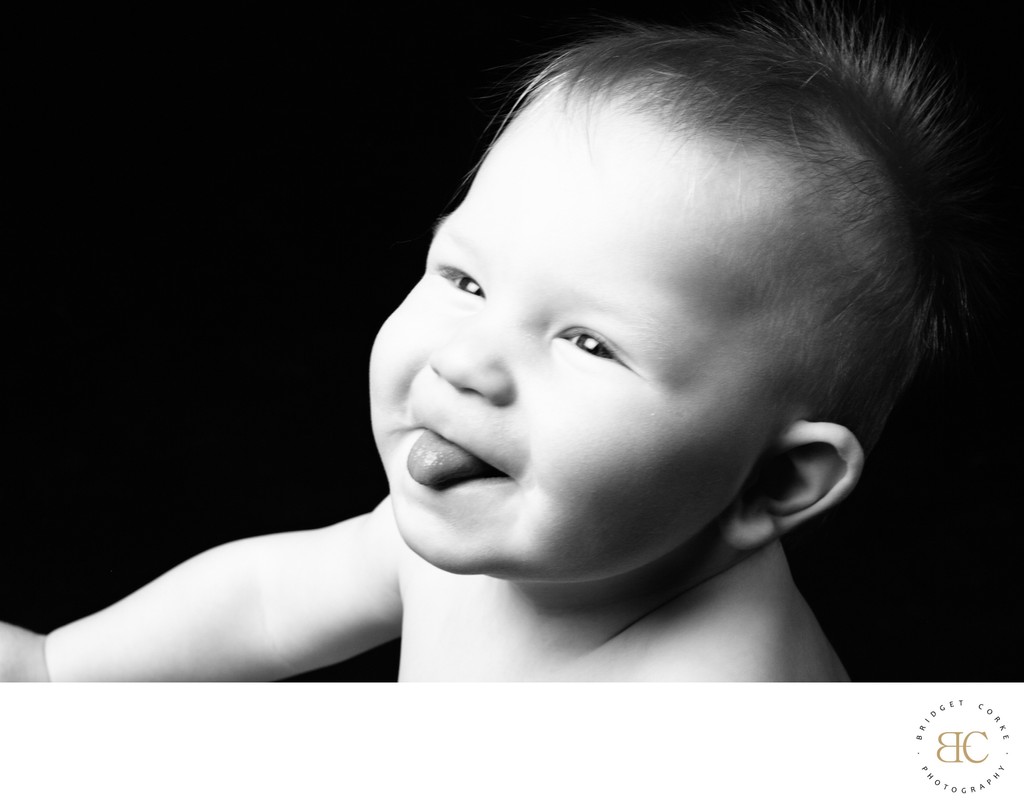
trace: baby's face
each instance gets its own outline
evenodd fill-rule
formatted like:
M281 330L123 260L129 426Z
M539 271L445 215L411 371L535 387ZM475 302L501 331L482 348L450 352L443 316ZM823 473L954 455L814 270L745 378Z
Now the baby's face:
M411 548L442 569L525 580L569 581L607 578L651 564L701 532L728 506L789 416L768 381L781 368L752 279L780 227L790 192L765 160L731 157L713 141L675 141L638 116L604 109L585 119L547 103L530 109L502 136L482 166L463 204L440 226L429 253L425 275L380 330L370 366L374 433L387 474L399 527Z

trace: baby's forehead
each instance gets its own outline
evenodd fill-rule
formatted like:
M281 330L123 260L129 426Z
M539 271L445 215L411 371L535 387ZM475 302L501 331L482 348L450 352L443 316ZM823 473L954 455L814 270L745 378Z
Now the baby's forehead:
M788 160L771 152L695 131L673 131L651 116L611 103L581 103L556 97L537 100L519 114L496 141L483 162L466 201L466 220L494 228L559 228L586 243L647 251L685 249L689 255L717 266L749 267L764 264L766 258L791 252L795 245L817 240L821 229L813 225L818 212L810 184ZM494 217L491 208L501 205L503 218Z
M633 204L632 191L652 204L665 203L664 213L669 214L673 205L683 215L694 206L712 207L721 220L732 223L779 224L813 214L813 207L804 203L816 193L802 166L770 146L729 139L703 131L696 126L670 126L653 114L640 112L621 103L564 99L557 96L536 100L518 114L493 145L480 168L480 173L498 173L512 193L517 185L525 195L531 187L555 200L567 185L585 188L596 197L619 195L625 204Z
M799 178L794 166L770 148L721 137L694 126L667 125L657 116L634 109L620 102L575 100L556 97L538 99L519 112L497 139L484 161L483 166L500 158L520 160L519 170L528 170L527 163L535 163L542 170L550 169L549 161L589 168L594 176L614 177L632 174L650 186L681 189L689 195L714 192L736 195L769 192L776 198L787 195Z

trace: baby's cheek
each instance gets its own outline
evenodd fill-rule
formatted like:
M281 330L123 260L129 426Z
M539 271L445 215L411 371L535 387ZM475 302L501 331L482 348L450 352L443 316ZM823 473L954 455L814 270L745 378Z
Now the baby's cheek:
M647 487L643 479L653 476L653 470L661 461L653 446L648 446L643 435L634 434L631 430L613 427L608 429L580 429L584 417L580 415L575 424L570 421L548 431L541 441L533 441L532 460L540 488L558 499L563 507L586 513L597 513L614 512L620 500L630 501L636 494L636 490Z
M384 388L400 385L407 387L408 379L424 361L425 342L421 328L417 327L415 314L403 303L384 323L378 333L371 354L370 368L371 394L378 393Z
M639 416L618 422L616 427L575 438L555 460L566 491L579 507L587 508L597 522L608 524L688 525L692 522L695 529L719 513L731 500L737 485L738 471L730 452L700 438L693 439L688 430L678 431L662 429Z

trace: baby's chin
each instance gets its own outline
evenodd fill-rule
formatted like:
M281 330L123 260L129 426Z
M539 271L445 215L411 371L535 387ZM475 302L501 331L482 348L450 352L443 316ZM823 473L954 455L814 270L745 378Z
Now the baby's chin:
M400 534L408 547L418 556L437 569L452 574L466 576L479 575L514 581L549 579L551 575L550 565L527 547L519 546L507 536L499 536L481 531L464 533L450 527L441 520L424 519L421 514L404 514L396 507L396 519Z
M399 532L408 547L418 556L431 565L446 572L459 575L491 574L504 566L499 559L500 554L494 544L480 532L466 531L451 525L438 515L395 501L395 517Z
M457 536L442 527L435 529L419 520L405 526L400 515L397 521L400 533L407 546L419 557L437 569L451 574L463 576L482 575L515 583L560 584L592 583L625 572L613 562L597 563L596 559L588 563L582 563L580 558L573 558L568 554L547 554L539 547L517 542L510 537L477 534L469 537Z

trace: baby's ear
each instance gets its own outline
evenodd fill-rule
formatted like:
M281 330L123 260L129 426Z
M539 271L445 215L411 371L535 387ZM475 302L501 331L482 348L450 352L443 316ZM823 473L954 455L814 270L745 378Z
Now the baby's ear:
M721 535L737 550L753 550L780 536L840 503L855 487L863 467L864 453L859 441L849 429L834 423L797 421L784 431L734 502L720 519Z

